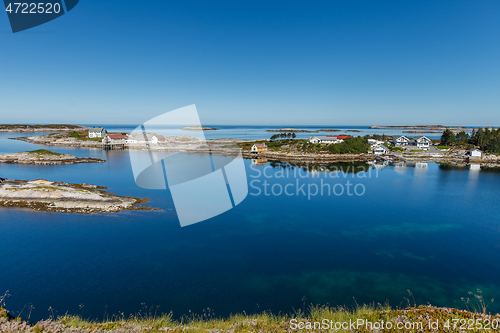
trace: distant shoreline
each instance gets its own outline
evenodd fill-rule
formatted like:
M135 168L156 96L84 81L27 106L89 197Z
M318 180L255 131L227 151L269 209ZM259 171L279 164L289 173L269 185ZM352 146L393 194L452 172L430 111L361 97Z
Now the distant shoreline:
M89 127L76 125L60 125L56 124L52 125L25 125L15 124L17 125L0 124L0 133L36 133L62 131L85 131L89 129Z
M398 130L396 129L403 130L421 130L419 131L407 131L403 133L437 133L442 132L448 129L454 132L471 131L480 129L480 127L476 127L454 126L432 125L420 125L416 126L370 126L369 129L389 129ZM496 127L485 127L491 129ZM424 131L432 131L430 132L422 132Z

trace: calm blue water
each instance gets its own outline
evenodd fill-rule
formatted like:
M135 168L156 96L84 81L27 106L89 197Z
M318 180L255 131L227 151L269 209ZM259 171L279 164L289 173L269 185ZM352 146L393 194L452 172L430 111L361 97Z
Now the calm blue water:
M268 166L252 167L249 160L245 160L250 187L248 197L236 208L210 220L185 228L180 228L169 191L140 190L134 183L127 152L50 147L52 151L106 159L108 163L58 166L38 166L0 165L0 177L12 179L38 179L104 185L115 194L151 198L150 205L164 210L151 212L140 211L93 215L62 214L0 208L0 292L11 290L6 307L17 315L28 302L34 305L32 320L50 317L49 306L56 310L56 316L66 313L81 314L81 303L84 317L102 318L104 314L136 313L144 306L160 306L159 311L181 316L191 311L200 313L208 307L221 316L244 311L251 313L266 310L289 312L302 307L303 296L310 303L355 305L353 298L359 303L389 301L392 306L405 305L408 288L414 295L417 303L461 307L460 298L479 288L487 298L500 299L500 172L440 168L438 164L393 166L356 173L330 173L301 171ZM347 181L363 195L318 195L307 198L307 187L328 185L347 190ZM43 147L6 139L17 134L0 134L0 154L38 149ZM280 188L291 184L289 195L265 195L265 191L278 193ZM306 195L296 191L296 181L305 186ZM500 311L498 304L493 303L491 310Z
M276 132L269 132L266 130L276 130L282 128L293 128L305 130L314 131L321 129L335 129L342 130L339 132L297 133L297 138L305 139L315 135L335 135L346 134L354 136L360 136L377 134L396 135L406 135L411 137L419 135L424 135L432 139L439 139L441 134L432 133L424 134L405 134L403 130L387 129L371 129L367 126L303 126L299 125L295 126L239 126L217 125L203 125L207 127L217 128L219 130L213 131L204 131L206 139L230 138L256 140L270 138ZM110 132L125 132L129 133L137 127L133 125L106 125L105 128ZM179 129L170 135L187 135L199 133L198 131L193 132ZM83 124L83 126L99 126L101 125ZM351 132L352 130L360 132Z

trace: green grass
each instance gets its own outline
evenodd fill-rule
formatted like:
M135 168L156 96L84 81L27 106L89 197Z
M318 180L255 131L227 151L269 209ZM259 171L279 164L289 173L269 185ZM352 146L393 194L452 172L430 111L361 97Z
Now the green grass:
M448 149L453 148L451 146L439 145L436 147L439 149Z
M102 142L102 139L104 138L88 138L87 136L87 132L78 132L74 131L69 134L69 137L75 138L82 141L91 141Z
M411 152L427 152L424 150L411 150Z
M30 154L42 155L46 155L61 156L62 154L54 152L44 149L40 149L38 150L30 151L26 152Z
M319 332L318 326L325 323L336 332L371 332L368 322L373 323L390 323L394 327L384 329L383 332L407 332L411 331L428 332L459 332L460 325L480 322L484 323L488 320L500 320L500 315L489 316L483 307L470 312L456 309L448 309L429 306L410 307L405 309L392 309L388 305L374 304L359 306L352 309L341 306L336 307L324 306L312 306L305 312L299 310L289 315L264 312L257 314L235 314L225 318L215 318L210 309L205 310L203 315L193 315L184 317L175 321L171 313L159 315L152 314L150 309L144 313L129 317L114 317L103 322L85 320L78 316L64 316L57 320L68 327L95 330L123 331L132 328L143 332L161 332L167 330L197 332L280 332L301 331L298 326L301 322L305 327L302 331ZM335 324L347 326L350 322L361 325L352 331L345 327L335 330ZM437 330L429 326L429 322L435 322L439 319L439 326ZM496 331L489 329L475 329L474 332L491 332ZM307 325L311 325L311 330L306 329ZM403 325L399 329L396 325ZM405 330L404 324L408 325Z
M468 310L461 310L454 308L440 308L429 305L417 307L412 293L408 289L407 308L392 308L387 304L372 304L352 307L312 305L288 314L265 312L251 314L243 313L231 315L227 317L216 317L212 309L206 308L201 315L189 311L189 315L174 320L172 313L158 314L158 307L148 307L144 305L141 311L134 315L127 316L123 313L116 315L105 315L102 321L85 319L80 316L66 315L52 319L66 327L64 331L79 331L83 329L90 331L131 332L208 332L283 332L304 331L317 332L324 331L347 332L426 332L498 332L497 327L484 328L478 325L495 322L500 327L500 314L491 315L487 310L492 301L484 299L481 289L476 292L469 292L470 298L462 298L463 306ZM33 332L45 332L44 321L31 326ZM0 306L0 316L10 321L17 320ZM378 331L376 325L383 325L386 325ZM437 323L437 327L429 323ZM320 325L328 325L328 329Z

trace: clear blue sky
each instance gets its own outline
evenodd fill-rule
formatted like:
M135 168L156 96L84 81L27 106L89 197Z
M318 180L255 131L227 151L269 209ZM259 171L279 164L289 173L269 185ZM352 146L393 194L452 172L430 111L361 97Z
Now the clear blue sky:
M195 103L204 124L345 125L397 125L401 124L500 125L500 0L471 1L358 1L354 0L332 1L206 1L125 0L117 1L82 0L75 9L58 19L22 33L12 34L6 13L0 13L0 123L96 123L138 124L165 112Z

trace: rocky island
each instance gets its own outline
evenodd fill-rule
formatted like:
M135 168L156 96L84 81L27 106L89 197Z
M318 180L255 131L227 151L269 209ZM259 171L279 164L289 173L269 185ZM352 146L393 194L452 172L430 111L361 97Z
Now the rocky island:
M88 127L73 125L52 124L50 125L26 125L16 124L12 125L8 124L0 124L0 133L39 133L43 132L64 131L84 131L88 130Z
M57 132L59 133L54 133L43 135L27 137L20 137L10 138L13 140L17 140L35 144L51 146L77 147L88 148L102 148L102 138L94 138L90 139L78 137L74 136L74 137L68 135L63 132Z
M61 182L53 182L45 180L12 180L0 179L0 206L22 208L40 211L45 211L67 213L77 213L84 214L118 212L124 210L156 210L142 205L150 200L148 199L119 196L106 192L104 187L86 184L72 184Z
M205 130L219 130L215 128L214 128L198 126L190 126L188 127L182 128L182 130L198 131Z
M407 130L413 130L404 132L407 133L429 133L442 132L448 129L456 133L463 131L467 131L478 130L478 128L474 128L462 126L455 126L433 125L419 125L415 126L370 126L369 129L387 129L400 130L398 129Z
M79 158L75 156L66 154L62 154L43 149L38 150L25 152L0 155L0 163L20 164L43 165L59 165L68 164L91 163L101 163L106 161L101 159L87 158Z
M292 128L282 128L280 129L275 129L265 130L268 132L276 132L295 133L309 133L328 132L338 132L342 130L336 129L329 129L309 130L304 130Z

